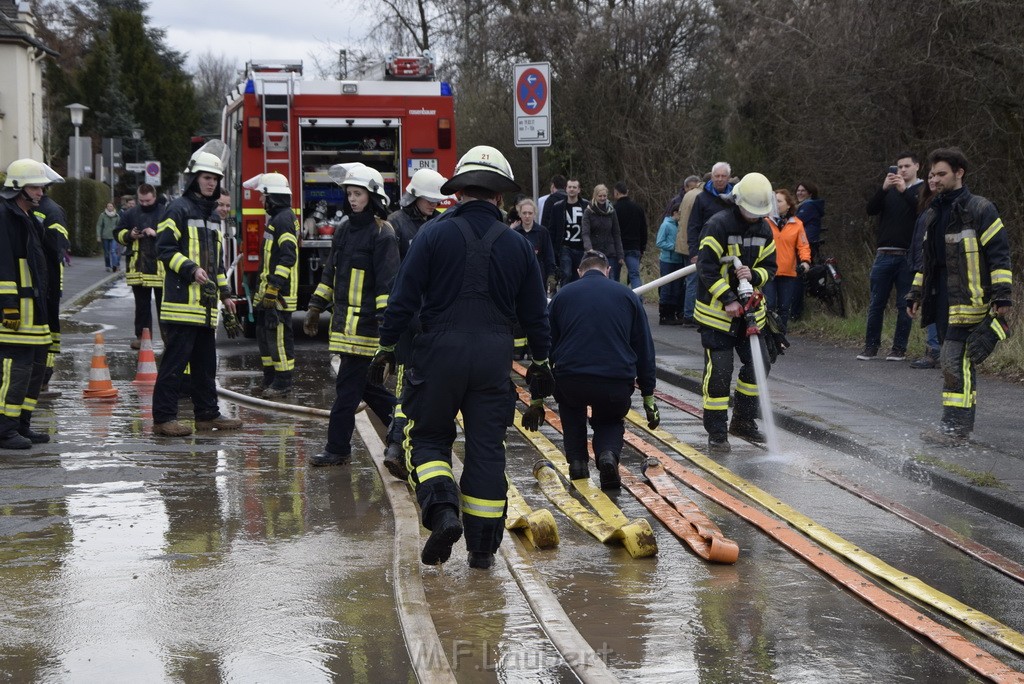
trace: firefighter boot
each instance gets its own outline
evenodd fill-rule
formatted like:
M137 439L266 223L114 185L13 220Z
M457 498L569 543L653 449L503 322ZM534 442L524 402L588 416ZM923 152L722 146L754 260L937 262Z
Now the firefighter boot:
M405 454L401 444L397 442L389 442L384 453L384 465L387 471L394 477L399 480L404 481L408 480L409 474L405 464Z
M584 458L578 460L576 459L569 459L569 476L571 480L582 479L589 478L589 474L588 459L584 455Z
M37 444L48 443L50 440L50 436L46 434L37 432L31 429L30 424L30 413L23 412L20 420L20 424L17 430L18 434L30 440L32 444Z
M240 428L244 425L240 419L224 417L220 415L208 420L196 420L196 430L231 430Z
M26 437L21 435L15 430L11 431L0 437L0 449L29 449L32 445L31 440Z
M426 565L437 565L446 562L450 557L452 547L463 534L463 527L459 519L458 512L454 506L442 505L432 514L431 525L431 534L425 544L421 553L421 562Z
M262 367L263 377L260 386L255 389L254 394L261 397L265 391L273 384L275 376L275 371L272 365Z
M723 454L731 452L731 447L726 434L709 434L708 443L709 452L713 454Z
M292 377L293 371L280 371L274 375L272 384L264 390L262 397L268 399L278 398L283 397L290 393L293 383Z
M730 424L729 433L752 442L765 443L766 437L759 429L754 419L739 419L734 416Z
M493 566L494 560L494 554L489 552L473 551L469 551L467 561L470 568L485 570L489 569Z
M613 451L603 451L598 455L597 460L598 467L600 474L600 486L602 490L618 489L622 486L618 470L619 458Z
M969 436L969 432L961 430L946 424L942 424L936 428L922 432L920 438L925 442L934 446L947 447L960 447L968 444Z

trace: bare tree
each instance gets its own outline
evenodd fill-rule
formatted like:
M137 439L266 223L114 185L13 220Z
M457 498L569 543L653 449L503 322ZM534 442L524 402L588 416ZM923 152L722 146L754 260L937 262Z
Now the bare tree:
M211 51L207 51L196 56L192 73L198 108L201 114L200 131L208 133L219 132L221 112L225 96L238 82L243 75L241 67L224 54L216 54Z

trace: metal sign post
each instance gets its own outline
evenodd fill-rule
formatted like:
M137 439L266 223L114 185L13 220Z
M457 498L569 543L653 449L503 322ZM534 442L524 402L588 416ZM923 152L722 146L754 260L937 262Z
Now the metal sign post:
M537 148L551 146L551 124L550 107L551 103L549 62L516 64L514 68L514 91L515 111L514 134L516 147L531 147L533 195L535 200L539 194L538 160Z

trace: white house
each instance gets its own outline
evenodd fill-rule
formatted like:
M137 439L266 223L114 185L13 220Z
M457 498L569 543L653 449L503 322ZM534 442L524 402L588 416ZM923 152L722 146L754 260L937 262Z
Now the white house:
M43 100L43 61L47 55L58 54L36 38L35 19L28 1L0 0L0 169L4 169L13 160L28 157L43 161L43 146L45 127Z

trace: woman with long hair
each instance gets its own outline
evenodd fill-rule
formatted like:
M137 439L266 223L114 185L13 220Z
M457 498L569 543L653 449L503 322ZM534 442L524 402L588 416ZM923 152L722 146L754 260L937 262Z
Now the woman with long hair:
M802 220L795 215L795 199L788 189L776 190L775 194L778 211L778 217L767 217L773 231L776 251L777 270L775 277L767 283L763 289L768 308L776 311L779 318L779 322L783 333L787 332L792 304L797 290L802 285L799 276L808 269L811 256L811 250Z
M624 253L617 216L611 203L608 198L608 190L605 185L599 184L594 188L591 202L584 212L581 225L581 233L585 250L596 250L605 254L611 268L609 278L618 281L619 274L624 262Z

